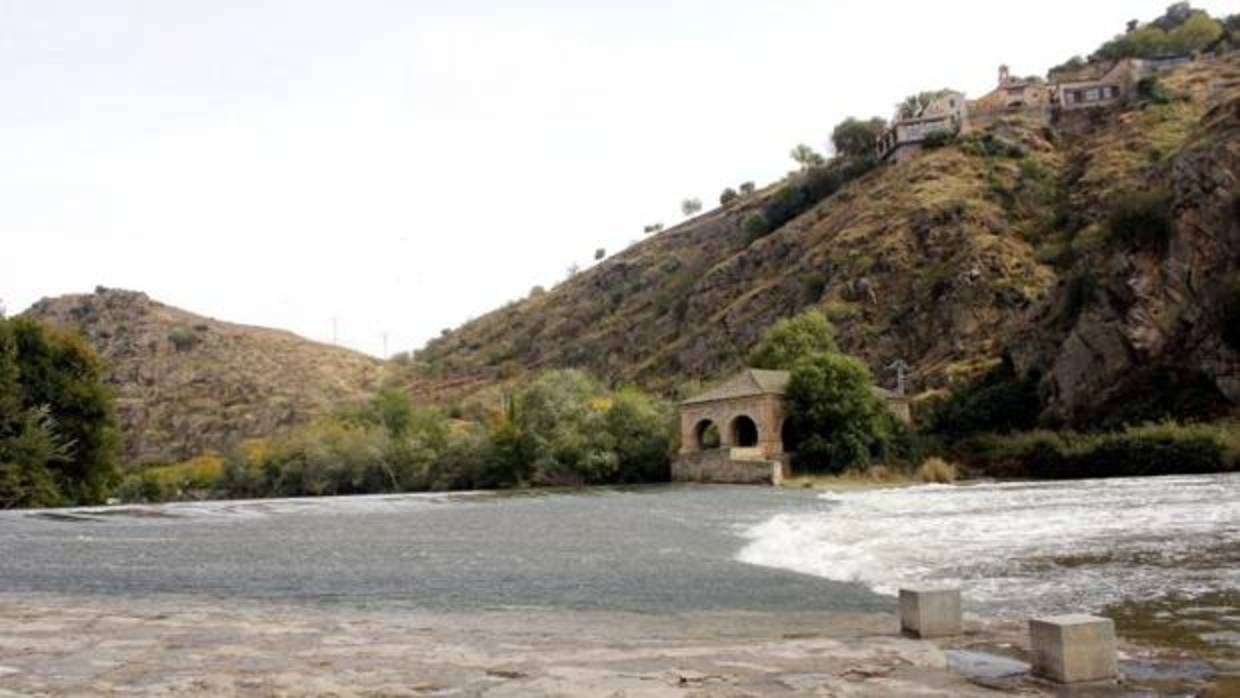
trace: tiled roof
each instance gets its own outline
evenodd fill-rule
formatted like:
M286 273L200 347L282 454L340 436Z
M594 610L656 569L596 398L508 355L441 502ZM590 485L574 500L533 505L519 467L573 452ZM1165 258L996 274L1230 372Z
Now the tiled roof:
M778 371L754 369L746 369L739 374L719 385L701 394L686 400L681 404L694 404L762 395L782 395L785 391L790 375L787 371Z
M789 381L790 373L786 371L751 369L745 369L734 377L717 386L684 401L680 404L687 405L765 395L784 395ZM876 397L886 401L904 399L891 391L874 385L871 390Z

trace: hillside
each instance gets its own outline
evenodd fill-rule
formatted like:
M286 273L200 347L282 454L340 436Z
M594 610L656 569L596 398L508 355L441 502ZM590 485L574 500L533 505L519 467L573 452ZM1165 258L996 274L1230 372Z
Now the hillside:
M750 241L743 221L778 197L782 183L653 236L549 290L510 304L440 337L420 352L412 383L428 397L456 397L543 367L585 367L615 383L634 382L672 394L684 380L712 380L739 366L746 352L772 322L810 306L821 308L836 326L842 348L865 359L884 384L893 378L884 368L899 358L912 365L915 388L928 392L974 377L1008 355L1042 376L1049 417L1074 418L1091 413L1125 390L1134 366L1163 367L1167 376L1199 376L1214 400L1240 402L1236 351L1222 344L1218 303L1238 264L1235 197L1240 179L1240 58L1234 53L1180 67L1158 79L1164 94L1047 123L1030 115L1013 113L903 162L881 165L763 237ZM1172 229L1166 251L1120 245L1108 238L1107 221L1118 198L1158 186L1171 192Z
M40 300L26 314L82 333L104 359L115 395L123 442L121 458L127 463L171 462L213 450L223 451L242 438L267 435L350 400L363 399L381 378L382 362L349 350L316 343L283 331L220 322L153 301L143 293L99 288L95 294L66 296Z

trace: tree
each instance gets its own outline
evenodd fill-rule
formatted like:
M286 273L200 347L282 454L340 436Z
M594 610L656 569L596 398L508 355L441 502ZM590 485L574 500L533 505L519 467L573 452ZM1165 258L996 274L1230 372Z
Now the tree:
M566 278L570 279L574 277L578 274L580 270L580 266L576 263L571 263L566 269Z
M803 358L792 369L785 397L789 419L803 439L798 448L798 461L802 466L836 472L852 467L865 467L884 455L892 443L894 430L893 419L873 392L873 382L869 371L861 361L839 353L819 352Z
M681 202L681 210L685 216L692 216L701 211L703 207L701 200L697 198L688 198Z
M103 379L103 366L93 351L79 336L49 328L30 318L0 319L0 507L37 506L66 503L101 503L116 480L115 458L117 437L111 399Z
M1204 12L1195 11L1178 26L1169 32L1167 38L1167 49L1172 52L1191 52L1203 49L1218 40L1224 33L1224 26Z
M1223 22L1216 20L1203 11L1195 10L1187 2L1178 2L1169 7L1163 16L1147 24L1134 26L1131 22L1126 31L1104 44L1095 52L1094 57L1103 60L1119 60L1125 58L1148 58L1167 53L1185 53L1203 50L1223 37L1226 30Z
M755 193L756 189L755 183L751 181L743 182L739 187L739 192L741 196L748 197Z
M871 155L878 140L887 126L885 120L875 117L865 121L850 117L835 127L832 133L832 142L837 153L846 157L865 157Z
M797 145L791 150L790 157L800 165L803 169L807 169L824 164L826 160L808 145L803 143Z
M594 260L597 261L602 260L606 255L605 248L597 248L594 254Z
M736 190L728 186L721 194L719 198L720 204L723 206L727 206L738 199L740 196Z
M656 223L644 226L643 232L648 235L658 233L664 229L664 225L661 223Z
M801 359L817 353L834 352L838 350L831 325L821 312L811 309L790 318L780 320L767 330L763 338L750 352L747 360L749 365L755 368L778 370L789 370Z

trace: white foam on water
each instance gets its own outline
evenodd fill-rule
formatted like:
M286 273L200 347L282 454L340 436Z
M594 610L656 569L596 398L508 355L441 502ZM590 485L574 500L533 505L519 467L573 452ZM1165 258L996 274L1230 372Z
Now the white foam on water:
M820 512L780 514L742 532L749 541L737 555L738 561L864 584L880 593L893 594L902 585L922 583L958 584L966 589L972 608L994 616L1098 609L1110 603L1177 593L1191 595L1240 587L1240 474L1224 475L1027 483L996 483L956 486L934 485L822 495L823 507Z

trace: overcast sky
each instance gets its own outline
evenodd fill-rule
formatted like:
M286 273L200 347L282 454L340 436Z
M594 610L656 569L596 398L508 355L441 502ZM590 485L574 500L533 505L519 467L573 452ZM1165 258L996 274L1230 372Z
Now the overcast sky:
M340 343L375 354L405 349L527 292L534 285L554 285L572 262L585 266L599 246L612 254L638 238L645 223L680 221L679 201L694 195L711 205L725 186L774 180L792 167L787 151L801 140L822 149L832 125L848 115L889 115L896 100L915 90L952 86L976 96L992 88L1002 61L1019 74L1038 73L1109 38L1132 17L1153 18L1170 0L865 2L810 0L445 1L287 0L0 0L0 299L15 313L44 296L91 291L97 284L145 291L158 300L224 320L280 327L330 342L335 318ZM1237 9L1232 2L1195 2L1216 15Z

